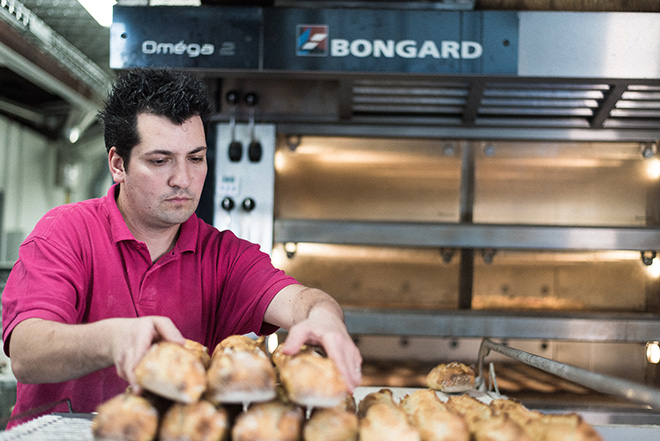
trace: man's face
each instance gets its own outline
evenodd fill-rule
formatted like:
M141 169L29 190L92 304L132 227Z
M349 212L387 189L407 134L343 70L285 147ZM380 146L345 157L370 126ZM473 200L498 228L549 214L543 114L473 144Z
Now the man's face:
M128 170L124 168L123 160L111 150L109 159L113 180L121 184L118 205L129 227L149 230L167 228L180 224L190 217L198 205L207 171L206 153L207 149L203 124L200 117L194 116L179 126L165 117L148 114L138 114L137 125L140 141L131 151Z

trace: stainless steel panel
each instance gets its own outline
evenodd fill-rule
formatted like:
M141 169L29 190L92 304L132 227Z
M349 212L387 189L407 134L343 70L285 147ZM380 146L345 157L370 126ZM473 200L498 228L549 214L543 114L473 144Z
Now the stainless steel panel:
M603 13L547 12L519 12L520 28L518 71L519 76L556 77L637 78L660 78L660 14L652 13Z
M535 224L547 225L632 226L657 225L660 190L658 183L660 164L657 159L644 159L639 143L525 143L485 142L480 145L473 144L477 151L475 155L475 169L476 181L474 215L474 223Z
M458 304L458 280L457 276L459 261L457 257L448 262L443 261L443 255L438 249L392 248L345 246L321 244L298 243L294 251L288 258L283 245L277 244L273 251L273 259L276 266L284 270L304 284L320 288L331 294L340 304L365 307L437 309L455 309Z
M660 316L651 314L612 314L582 313L542 314L536 313L500 314L496 315L491 312L467 311L400 311L379 309L345 308L345 319L350 333L354 334L427 336L450 337L475 337L537 339L561 339L581 341L624 342L642 342L655 340L660 333Z
M594 131L583 118L567 119L546 119L522 118L518 119L493 117L477 117L478 125L466 130L460 117L406 118L407 124L403 125L401 118L395 117L386 118L378 116L368 118L358 115L351 118L351 125L324 124L314 120L304 124L296 123L278 123L278 132L298 135L327 136L365 136L435 138L473 140L491 140L532 139L542 141L585 141L592 142L627 141L632 142L642 140L657 139L659 134L657 123L652 120L643 125L636 121L628 127L621 126L621 121L606 121L603 128Z
M461 144L454 141L410 139L348 138L303 136L294 150L290 148L285 137L279 137L275 160L276 172L275 217L279 219L341 219L395 221L399 220L440 222L458 220L461 159Z
M579 227L508 225L444 224L401 222L377 222L333 221L289 219L276 219L274 227L274 241L279 242L315 242L341 244L353 244L395 246L488 248L555 250L660 250L660 227L639 228L629 227Z
M533 310L647 311L647 290L656 283L655 267L651 268L643 263L638 252L584 252L578 253L556 252L513 252L505 251L495 253L490 263L479 257L475 259L472 308L476 309Z

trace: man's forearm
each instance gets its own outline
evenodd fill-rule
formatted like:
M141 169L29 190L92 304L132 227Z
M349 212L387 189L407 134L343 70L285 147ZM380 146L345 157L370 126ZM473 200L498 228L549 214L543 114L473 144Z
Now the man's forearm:
M107 330L104 322L80 325L72 325L38 319L29 319L18 324L11 334L10 345L10 354L12 369L18 381L25 383L53 383L71 380L112 365L113 361L108 346L104 341L107 337Z
M293 354L299 351L303 344L321 345L330 358L333 359L346 382L348 390L352 391L361 382L361 372L360 368L362 360L359 350L351 338L345 325L343 312L339 304L329 294L314 288L307 288L301 285L290 285L283 289L278 294L271 302L264 317L266 322L282 327L289 331L283 350L285 354Z
M291 285L286 287L274 298L266 312L264 319L267 322L288 330L294 325L313 316L324 315L335 316L338 320L343 321L343 312L339 304L330 296L326 293L316 288L311 288L300 285Z

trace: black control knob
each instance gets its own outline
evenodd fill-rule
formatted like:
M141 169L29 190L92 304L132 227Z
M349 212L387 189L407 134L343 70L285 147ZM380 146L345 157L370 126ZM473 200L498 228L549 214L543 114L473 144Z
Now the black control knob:
M257 141L253 141L249 144L248 151L248 157L251 162L258 162L262 159L263 149L261 143Z
M242 209L248 212L253 211L256 206L256 205L255 201L251 198L245 198L242 203Z
M235 203L233 199L229 197L224 197L221 202L221 206L225 211L229 212L235 207Z
M236 105L240 100L240 94L239 92L235 90L230 90L232 91L228 91L225 97L227 102L232 105Z
M232 141L229 146L228 151L229 160L232 162L238 162L240 161L242 157L243 149L242 144L238 141Z
M256 106L258 102L258 98L257 94L250 92L252 93L247 93L245 96L245 102L247 106L252 107Z

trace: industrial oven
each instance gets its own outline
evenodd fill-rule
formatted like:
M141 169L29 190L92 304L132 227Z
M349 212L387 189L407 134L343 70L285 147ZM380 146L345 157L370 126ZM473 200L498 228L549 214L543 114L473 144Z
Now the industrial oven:
M251 114L273 133L273 239L265 242L277 265L304 283L328 291L345 307L347 323L365 357L365 386L420 387L434 362L459 360L477 364L481 340L484 336L537 355L656 389L658 385L657 352L659 288L655 256L659 243L657 150L658 82L648 77L620 82L620 77L641 74L605 71L621 69L622 52L616 54L618 64L608 67L604 53L582 53L585 63L572 66L539 35L539 29L561 28L562 38L588 41L599 24L575 15L519 14L518 39L510 35L509 46L518 44L518 71L529 70L526 75L424 75L417 72L398 73L314 72L224 74L217 84L219 133L232 133L232 115L241 114L239 125L249 132ZM497 353L490 353L501 392L536 408L550 411L577 410L597 424L658 424L657 414L648 405L558 377ZM224 150L231 140L224 138L217 144L217 187L231 178ZM238 110L225 101L232 91L251 92L261 97L256 110L242 104ZM626 17L604 14L602 24L619 21ZM584 51L580 44L562 50ZM225 196L216 194L216 208Z
M330 2L284 2L283 7L117 7L111 34L111 66L118 69L147 65L165 65L196 71L206 82L216 104L209 130L211 169L205 203L214 224L260 244L278 266L305 284L325 289L345 307L346 322L365 358L364 386L421 387L428 369L440 361L462 361L483 367L483 337L496 348L485 360L489 378L497 380L498 393L517 398L530 407L550 411L578 410L595 425L628 424L630 439L658 435L643 426L660 424L654 401L633 393L633 400L537 368L507 354L507 347L636 384L657 394L660 354L660 182L660 49L649 42L659 41L660 14L479 11L446 4L356 2L339 8ZM620 432L608 439L626 439Z

